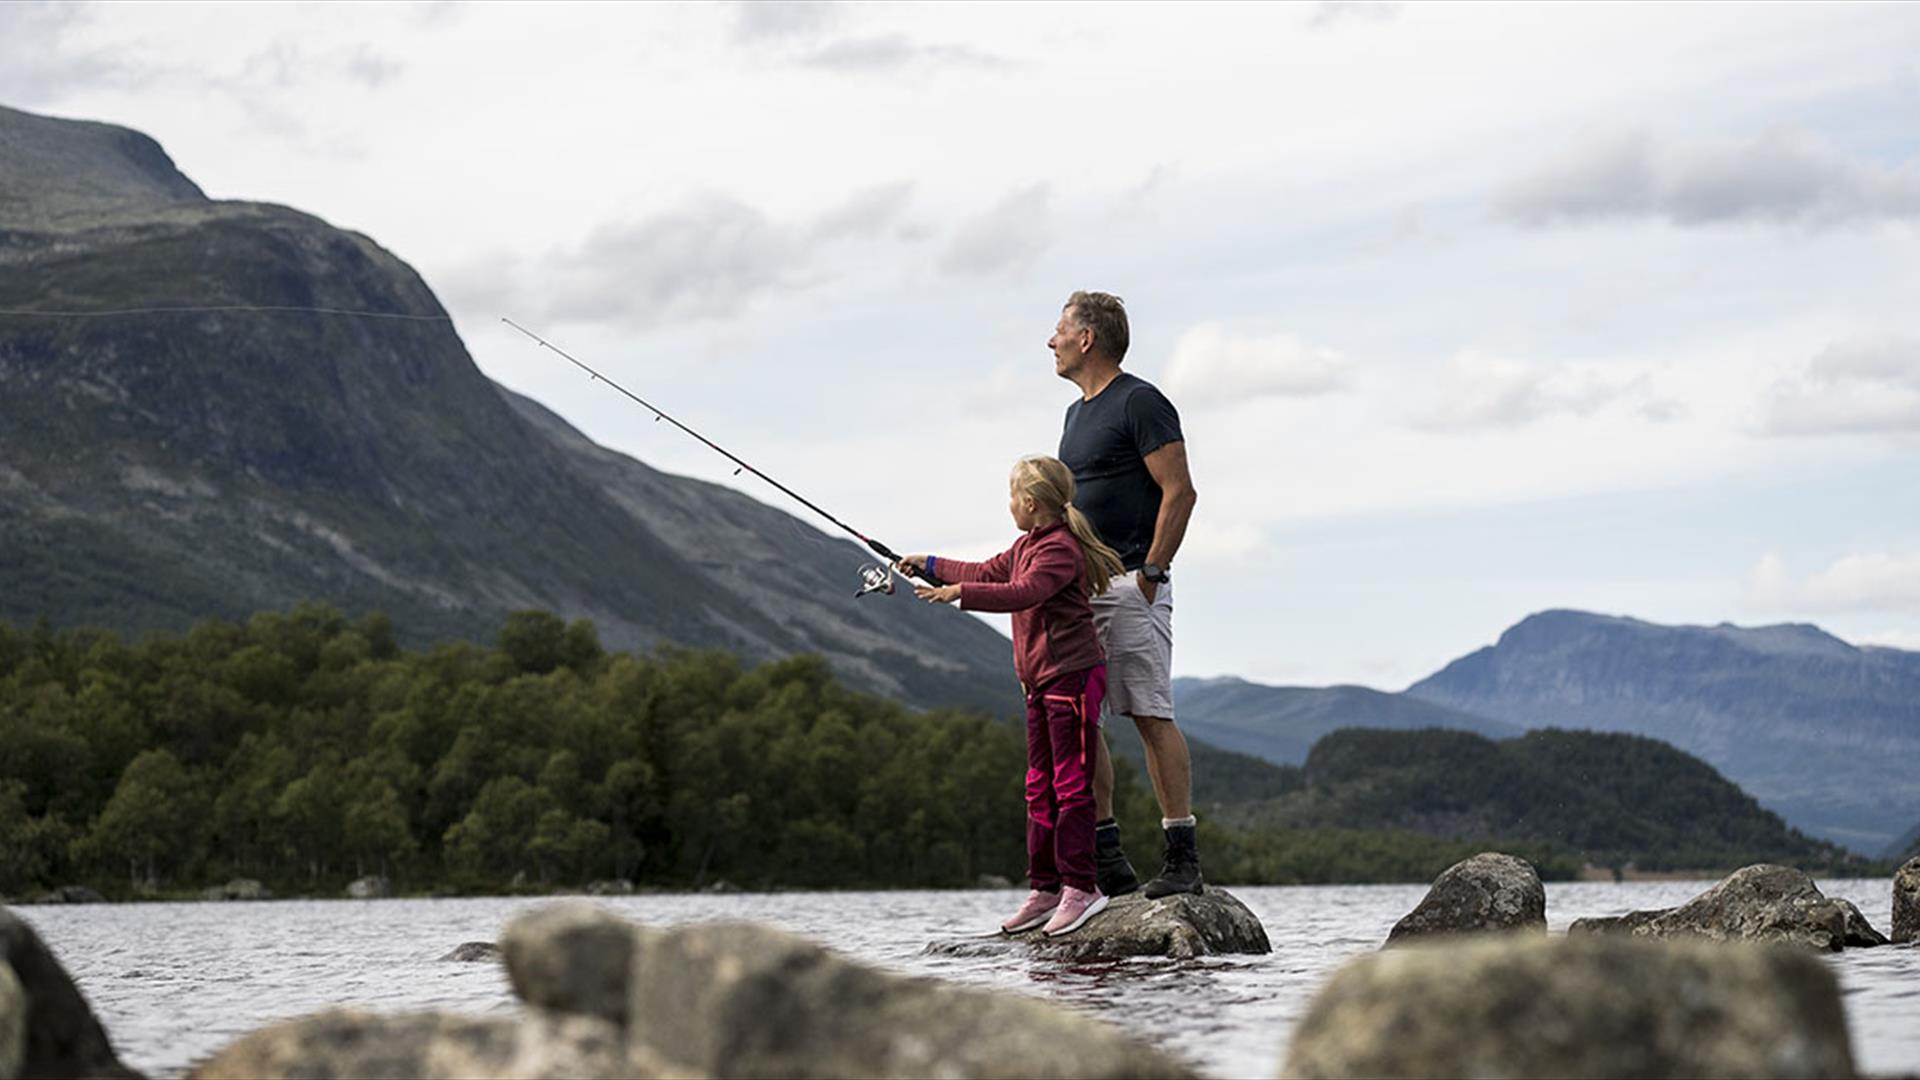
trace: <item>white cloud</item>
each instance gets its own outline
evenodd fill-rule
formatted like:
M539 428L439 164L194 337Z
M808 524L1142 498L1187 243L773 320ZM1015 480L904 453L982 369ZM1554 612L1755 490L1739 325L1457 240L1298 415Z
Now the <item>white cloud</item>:
M1848 637L1849 642L1858 646L1884 647L1908 651L1920 652L1920 629L1887 628L1877 631L1853 634Z
M1603 219L1662 219L1682 227L1744 222L1793 223L1821 228L1872 221L1920 219L1920 168L1896 168L1851 158L1805 132L1773 131L1752 138L1675 141L1640 132L1596 138L1567 149L1501 193L1494 205L1499 216L1525 227Z
M1829 614L1874 611L1920 612L1920 553L1904 554L1879 552L1844 556L1805 578L1796 578L1780 555L1771 552L1762 557L1748 576L1747 590L1748 602L1760 609L1787 612Z
M1780 436L1920 432L1920 338L1857 340L1833 345L1816 356L1802 373L1774 382L1763 403L1762 433Z
M984 213L960 226L941 264L948 273L966 275L985 275L1022 269L1038 257L1049 241L1048 219L1051 188L1044 182L1014 190Z
M1683 410L1675 403L1654 397L1648 374L1615 374L1598 365L1567 363L1546 366L1473 350L1465 350L1450 358L1443 371L1436 399L1412 418L1414 428L1439 432L1519 427L1556 415L1586 417L1615 404L1628 404L1644 419L1658 421L1674 418Z
M1332 393L1348 385L1352 364L1346 356L1330 348L1312 345L1288 333L1263 336L1237 336L1215 321L1192 326L1175 341L1163 381L1177 399L1203 405L1231 404L1266 397L1306 397Z

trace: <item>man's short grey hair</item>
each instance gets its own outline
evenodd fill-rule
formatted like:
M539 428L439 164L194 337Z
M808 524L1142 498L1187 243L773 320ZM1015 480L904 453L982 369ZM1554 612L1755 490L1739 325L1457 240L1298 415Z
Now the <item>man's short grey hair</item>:
M1093 351L1104 354L1117 364L1123 361L1130 342L1127 314L1121 297L1102 292L1076 291L1069 299L1064 308L1075 325L1092 330L1094 335Z

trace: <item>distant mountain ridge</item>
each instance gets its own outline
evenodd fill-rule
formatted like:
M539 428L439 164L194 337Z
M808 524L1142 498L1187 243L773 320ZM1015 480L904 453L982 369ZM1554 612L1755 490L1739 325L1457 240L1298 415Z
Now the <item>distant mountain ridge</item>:
M1920 817L1920 774L1910 764L1920 758L1920 653L1852 645L1810 625L1678 627L1559 609L1530 616L1504 633L1497 643L1461 658L1398 695L1352 687L1312 688L1269 687L1234 679L1180 679L1175 686L1180 722L1189 732L1223 747L1282 765L1300 765L1316 738L1339 728L1444 728L1498 737L1546 727L1634 733L1661 740L1702 759L1799 829L1871 856L1889 852Z
M1478 650L1409 688L1408 696L1534 728L1548 726L1629 732L1661 739L1700 757L1806 831L1877 855L1920 816L1920 678L1920 654L1882 648L1860 649L1809 625L1783 625L1757 628L1668 626L1573 611L1548 611L1529 617L1503 634L1496 645Z
M1333 731L1351 727L1396 729L1449 728L1500 738L1520 734L1520 726L1409 697L1351 685L1321 688L1273 687L1231 677L1207 679L1182 678L1175 681L1176 712L1181 726L1191 735L1221 748L1258 757L1279 765L1303 763L1314 744Z
M323 599L350 612L384 609L412 644L452 637L490 640L508 610L533 607L594 620L612 648L670 643L726 648L755 661L819 651L853 686L917 704L1018 709L1007 640L978 620L899 597L852 598L863 551L735 491L661 473L593 444L545 409L492 383L475 366L449 323L281 312L162 311L105 318L0 317L0 620L95 624L130 633ZM151 138L125 129L0 109L0 308L59 312L218 306L313 307L445 317L431 289L411 268L368 238L283 206L208 200Z

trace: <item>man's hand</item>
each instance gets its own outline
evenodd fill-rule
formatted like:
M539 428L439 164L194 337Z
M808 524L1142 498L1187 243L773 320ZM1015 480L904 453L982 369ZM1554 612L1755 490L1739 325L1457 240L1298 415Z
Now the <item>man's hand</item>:
M1150 605L1154 602L1159 584L1146 578L1143 571L1136 571L1136 582L1142 594Z
M915 585L915 595L932 603L953 603L959 601L961 594L961 587L957 585L946 585L937 588L923 585Z

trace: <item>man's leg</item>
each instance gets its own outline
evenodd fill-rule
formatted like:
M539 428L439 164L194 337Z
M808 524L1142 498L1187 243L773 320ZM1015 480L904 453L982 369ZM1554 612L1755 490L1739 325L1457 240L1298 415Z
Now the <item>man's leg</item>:
M1191 765L1188 745L1181 730L1169 719L1135 716L1134 721L1145 748L1147 767L1157 800L1165 818L1180 819L1191 816Z
M1189 751L1183 732L1169 719L1135 716L1134 720L1146 752L1148 771L1162 812L1166 846L1162 872L1145 886L1144 895L1152 899L1183 892L1199 894L1204 888L1197 851L1196 822L1191 810L1191 768Z

